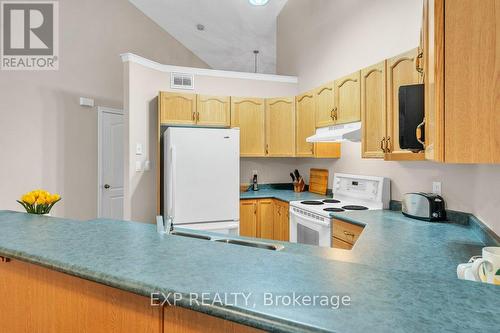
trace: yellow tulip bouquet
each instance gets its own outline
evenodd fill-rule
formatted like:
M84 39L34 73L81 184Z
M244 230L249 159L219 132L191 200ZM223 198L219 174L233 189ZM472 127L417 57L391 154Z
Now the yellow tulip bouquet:
M52 208L61 198L59 194L52 194L44 190L35 190L25 194L21 198L21 200L17 200L26 210L27 213L41 215L48 214Z

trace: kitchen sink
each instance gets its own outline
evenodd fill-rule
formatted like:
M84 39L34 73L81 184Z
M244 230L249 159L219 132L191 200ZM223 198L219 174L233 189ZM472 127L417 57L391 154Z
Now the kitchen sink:
M191 233L182 232L178 231L173 231L169 234L177 236L193 238L207 240L211 240L213 239L209 236L197 234Z
M270 250L277 251L278 251L284 248L284 246L276 244L271 244L256 242L247 241L234 239L217 239L216 242L220 242L230 244L252 247Z
M257 248L275 251L283 250L284 246L279 244L273 244L258 242L254 242L245 240L222 238L215 238L205 235L199 234L180 231L173 231L169 234L176 236L186 237L191 238L212 241L223 243Z

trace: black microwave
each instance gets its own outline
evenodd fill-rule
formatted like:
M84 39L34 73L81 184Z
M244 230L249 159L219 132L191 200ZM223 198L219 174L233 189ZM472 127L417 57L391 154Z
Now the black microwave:
M399 138L400 148L415 151L420 151L424 149L424 145L422 143L425 139L425 130L422 124L424 119L424 84L416 84L410 85L400 86L398 93L399 103ZM420 142L417 138L417 129L420 125Z

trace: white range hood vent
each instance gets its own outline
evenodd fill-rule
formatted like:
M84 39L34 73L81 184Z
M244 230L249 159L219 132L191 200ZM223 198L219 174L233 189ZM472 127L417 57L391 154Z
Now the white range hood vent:
M317 128L315 135L309 137L305 140L310 143L315 142L339 142L346 141L361 142L361 122L355 122L353 123L344 124L321 128Z

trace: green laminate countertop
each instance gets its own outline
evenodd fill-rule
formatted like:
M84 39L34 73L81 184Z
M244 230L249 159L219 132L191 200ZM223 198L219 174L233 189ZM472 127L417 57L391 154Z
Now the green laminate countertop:
M240 199L256 199L271 198L276 199L287 202L293 201L306 200L312 200L325 199L329 197L305 191L306 192L295 192L292 190L279 189L267 188L263 188L257 191L248 190L250 191L240 193Z
M309 246L285 243L284 251L271 251L177 236L157 234L155 225L132 222L101 219L83 222L0 210L0 254L40 265L148 297L153 292L176 292L186 296L176 304L215 316L270 331L285 332L496 332L500 326L500 290L498 286L459 280L450 273L457 263L466 261L471 254L476 254L483 244L478 236L466 227L449 224L441 225L409 220L389 211L348 213L337 216L366 226L353 251L314 248ZM269 296L291 296L294 291L297 295L322 296L350 296L350 305L335 309L334 304L310 306L269 303ZM190 303L187 298L190 293L215 293L218 292L251 292L248 303L219 303L203 306Z

